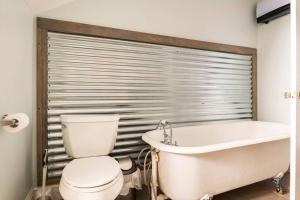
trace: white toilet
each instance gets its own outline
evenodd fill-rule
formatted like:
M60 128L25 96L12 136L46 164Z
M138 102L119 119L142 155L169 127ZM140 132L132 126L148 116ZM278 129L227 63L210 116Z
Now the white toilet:
M123 176L118 162L114 158L107 156L113 149L116 139L118 127L119 115L62 115L61 120L63 128L63 138L65 149L68 155L72 156L75 159L68 164L63 171L59 187L60 192L64 200L114 200L120 192L123 184Z

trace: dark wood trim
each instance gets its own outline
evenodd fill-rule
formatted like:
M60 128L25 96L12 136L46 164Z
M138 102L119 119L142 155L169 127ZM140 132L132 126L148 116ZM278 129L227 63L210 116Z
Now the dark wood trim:
M252 118L253 120L257 120L257 53L256 51L253 55L252 53Z
M38 185L42 185L42 179L43 157L44 151L47 147L47 91L47 83L48 79L47 64L48 57L47 52L47 37L48 31L39 27L37 29L37 179Z
M48 180L47 181L47 185L55 185L59 183L60 182L60 178L52 178Z
M47 72L47 34L49 31L54 32L79 35L107 38L131 41L155 44L188 48L231 53L247 55L252 55L253 77L252 81L253 95L253 104L252 108L253 114L253 120L257 120L257 50L253 48L222 44L193 40L145 33L98 26L72 22L43 18L37 18L37 165L38 185L41 185L42 181L42 171L43 153L47 145L47 81L48 77ZM48 184L56 184L60 179L52 179L46 182Z
M64 21L42 18L37 18L37 26L41 28L49 30L55 32L81 35L101 37L114 39L118 39L132 41L164 45L181 47L199 49L203 49L207 50L225 52L241 54L251 55L257 52L255 48L244 47L231 45L221 44L208 42L174 37L158 35L139 32L118 29L99 26L85 24L72 22Z

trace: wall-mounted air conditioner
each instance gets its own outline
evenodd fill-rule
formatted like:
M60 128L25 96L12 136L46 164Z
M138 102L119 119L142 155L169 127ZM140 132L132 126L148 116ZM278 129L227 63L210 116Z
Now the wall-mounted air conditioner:
M290 13L290 0L260 0L257 5L256 12L257 23L267 23L275 19L288 14Z

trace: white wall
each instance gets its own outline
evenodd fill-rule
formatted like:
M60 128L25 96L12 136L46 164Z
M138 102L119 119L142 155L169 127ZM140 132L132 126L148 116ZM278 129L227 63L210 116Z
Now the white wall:
M40 14L38 15L45 17L84 23L111 27L151 33L179 37L229 44L233 44L243 46L256 47L257 41L257 26L255 22L255 10L256 0L168 0L128 0L124 1L116 0L76 0L76 1Z
M290 91L290 73L291 69L290 64L290 46L291 48L290 39L290 15L288 15L273 21L268 24L260 24L258 27L258 95L258 120L281 122L289 124L290 120L290 101L284 98L284 91Z
M31 119L32 116L32 103L34 98L32 93L33 83L33 16L23 0L0 0L0 77L0 115L7 113L23 112L28 114ZM6 133L0 130L0 200L23 200L32 185L32 126L30 125L27 129L17 134L12 134Z
M70 2L75 1L73 0L24 0L28 5L31 9L33 13L36 13L44 11L58 7L59 7Z

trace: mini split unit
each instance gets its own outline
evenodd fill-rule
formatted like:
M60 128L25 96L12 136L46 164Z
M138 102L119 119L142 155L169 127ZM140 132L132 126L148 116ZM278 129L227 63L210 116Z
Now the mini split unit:
M268 23L273 20L277 18L281 17L290 13L290 0L260 0L257 5L256 12L257 23Z

